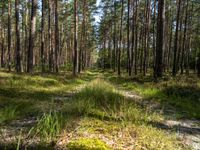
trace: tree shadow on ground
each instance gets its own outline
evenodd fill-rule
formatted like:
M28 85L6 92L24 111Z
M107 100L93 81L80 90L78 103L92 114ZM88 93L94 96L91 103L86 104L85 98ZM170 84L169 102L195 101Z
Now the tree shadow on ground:
M57 95L57 94L53 92L39 91L35 91L26 89L10 88L0 88L0 97L12 98L21 100L26 99L42 100L49 100L50 97Z
M0 149L2 150L6 149L4 150L16 150L18 147L19 149L20 150L53 150L55 149L53 144L36 144L26 145L20 144L19 148L18 145L17 143L0 143Z
M196 135L200 135L200 128L198 127L192 127L186 126L179 124L168 125L164 123L158 122L148 122L148 124L154 127L164 130L178 133L183 134ZM200 123L200 120L199 121Z
M170 106L173 108L174 112L175 113L179 114L181 118L186 118L191 119L193 118L200 119L200 88L196 87L188 86L170 86L159 90L161 91L157 93L154 95L149 96L151 97L147 97L147 101L149 99L158 98L158 100L161 104L161 105L165 107L164 114L168 112L167 108L169 108L166 106Z

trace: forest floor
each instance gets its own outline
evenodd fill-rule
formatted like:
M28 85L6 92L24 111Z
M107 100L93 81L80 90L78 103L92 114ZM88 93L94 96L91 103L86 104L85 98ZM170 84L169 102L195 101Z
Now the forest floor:
M16 150L17 149L38 149L36 150L55 149L101 150L118 149L129 150L133 149L138 150L177 150L181 149L185 150L189 149L200 150L200 80L191 74L189 77L184 76L173 78L166 76L158 82L153 82L152 76L143 77L139 76L132 78L125 76L118 77L110 71L92 70L84 72L76 78L72 76L70 72L62 72L58 74L50 74L46 73L42 74L36 73L32 75L11 73L1 70L0 73L0 149Z

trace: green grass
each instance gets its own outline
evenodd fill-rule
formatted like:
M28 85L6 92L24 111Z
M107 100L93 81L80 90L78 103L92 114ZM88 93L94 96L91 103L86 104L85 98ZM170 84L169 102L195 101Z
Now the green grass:
M134 78L126 77L127 76L122 77L118 77L115 75L111 75L110 73L106 73L105 78L107 80L108 80L115 85L120 87L120 89L133 91L142 96L145 100L154 102L158 102L162 105L167 107L167 105L174 107L175 110L177 110L175 113L181 118L194 118L199 119L200 117L200 82L199 78L196 77L192 75L188 76L179 76L175 78L172 78L167 76L163 79L162 79L158 82L153 82L153 78L151 76L143 77L139 76Z
M53 140L57 135L61 133L61 132L64 127L65 122L67 119L63 117L62 113L54 112L50 112L47 114L43 114L43 116L42 117L38 119L37 124L29 131L29 135L34 136L32 137L36 137L38 136L43 140L47 142Z
M105 144L107 143L100 141L102 140L96 139L88 139L80 138L80 139L72 141L67 145L67 148L70 150L111 150L111 148L107 145Z
M97 71L88 71L75 78L69 73L51 74L34 74L34 75L0 72L0 126L9 126L10 121L18 120L31 117L37 118L37 122L24 131L20 140L23 144L24 135L28 140L39 139L40 143L36 144L35 147L53 148L52 142L67 139L64 144L70 149L111 149L116 148L121 149L126 145L133 145L135 150L145 149L160 150L164 149L168 150L174 149L189 149L184 147L173 133L168 133L152 125L152 122L160 122L164 120L165 116L155 111L151 111L132 100L123 96L120 90L128 90L133 91L142 96L147 101L158 102L162 105L172 105L177 109L177 113L182 114L184 110L187 117L199 118L199 107L192 107L200 103L195 100L199 98L199 81L195 82L196 79L192 78L186 82L186 78L177 82L176 79L163 80L158 83L153 83L151 77L141 78L137 78L117 77L109 72L104 74ZM55 100L55 97L63 97L77 90L78 86L82 87L79 91L71 95L67 100ZM196 84L189 87L190 82ZM0 139L0 148L2 147ZM43 146L44 142L48 144ZM114 141L114 145L110 144Z
M66 109L69 113L73 114L73 112L79 114L79 115L95 117L99 119L107 120L126 121L131 121L135 123L146 122L147 122L152 119L156 120L156 119L160 120L160 116L154 113L149 112L140 108L134 101L126 99L121 93L114 88L111 84L100 79L98 79L93 81L76 95L71 103L65 105Z
M17 111L17 107L15 106L16 107L12 106L8 106L8 107L1 109L0 114L0 123L2 123L7 121L12 120L16 118L18 113Z

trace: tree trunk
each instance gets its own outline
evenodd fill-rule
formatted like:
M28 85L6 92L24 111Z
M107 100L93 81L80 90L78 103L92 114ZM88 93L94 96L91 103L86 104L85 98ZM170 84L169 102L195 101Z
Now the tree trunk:
M33 54L35 39L36 25L36 21L37 5L37 0L32 0L31 18L30 28L29 35L29 43L28 54L27 67L27 71L28 73L32 73L33 71Z
M123 11L124 13L123 9L124 5L124 0L121 0L121 16L120 31L120 45L118 49L118 74L120 77L121 73L121 55L122 41L122 36L123 22Z
M10 72L11 70L11 8L12 10L11 4L11 0L8 0L8 68Z
M182 50L181 65L181 74L185 73L184 72L184 60L185 56L186 42L186 38L187 30L188 24L187 26L188 12L188 7L189 3L188 5L189 1L190 0L187 0L186 3L186 10L185 15L184 30L184 34L182 46Z
M53 51L52 40L52 36L51 21L52 8L52 4L51 0L49 0L48 3L48 11L49 9L48 16L48 34L49 44L49 48L48 46L49 50L48 49L49 52L49 71L52 71L53 65Z
M16 56L14 57L16 57L16 61L15 64L16 62L15 66L16 64L15 68L17 72L21 72L21 63L20 48L20 37L19 22L19 0L15 0L15 13L16 23L15 27L16 33L16 53L15 51Z
M77 45L78 39L78 24L77 20L78 21L77 6L77 0L74 0L74 47L73 62L73 72L74 76L76 76L78 72L78 52L77 47L78 43Z
M58 0L54 0L55 6L55 13L54 11L55 15L55 34L54 32L55 40L55 46L54 44L55 48L55 69L57 73L59 70L59 62L58 64L59 57L58 59L59 53L59 32L58 17L58 7L57 9L58 5Z
M3 5L2 8L2 16L1 23L2 21L0 29L1 31L1 67L4 68L5 66L5 46L4 39L5 41L4 27L5 26L3 22L4 22L4 18L3 20L4 16L3 18L4 14L4 10L5 4L4 1L2 5Z
M147 61L148 57L149 45L149 34L150 18L150 5L151 5L149 0L146 0L146 12L145 16L146 14L145 18L146 16L145 25L145 33L144 38L145 36L144 45L144 53L143 68L143 74L145 77L147 70Z
M45 0L42 0L42 16L41 20L42 18L41 23L41 58L42 72L46 71L45 70L45 65L44 50L44 41L45 43L44 38L44 25L45 19L44 15L45 11Z
M173 76L176 76L177 70L177 50L178 36L179 21L180 12L181 0L178 0L177 9L177 13L176 24L176 28L174 40L174 55L173 64L173 68L172 72Z
M127 3L128 7L128 11L127 26L127 65L129 76L131 76L131 68L130 61L131 63L130 56L131 56L130 53L130 0L128 0L128 5Z
M116 21L117 14L116 16L117 7L116 9L117 5L116 7L117 3L116 0L114 0L114 32L113 43L114 53L113 58L114 56L114 60L113 65L114 63L113 67L114 73L116 71L116 67L117 57L116 42L116 23L117 19Z
M135 68L134 66L135 72L134 70L136 76L137 74L137 69L138 59L137 61L138 56L138 52L137 48L138 44L138 22L137 24L138 20L137 17L138 19L138 0L136 0L136 4L135 17L135 64L134 62Z
M158 9L157 26L157 30L156 47L156 58L155 65L154 76L156 80L157 78L158 77L162 77L163 59L163 41L164 25L164 14L165 16L164 9L165 5L164 4L164 0L158 0Z

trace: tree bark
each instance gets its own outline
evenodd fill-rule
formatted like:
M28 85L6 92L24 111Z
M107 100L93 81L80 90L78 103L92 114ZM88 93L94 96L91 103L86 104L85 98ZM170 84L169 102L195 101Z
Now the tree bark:
M4 10L5 4L3 1L2 6L3 4L2 8L2 12L1 16L2 14L1 23L2 21L0 29L1 31L1 67L4 68L5 66L5 41L4 43L5 39L4 26L5 26L3 22L4 22L4 18L3 20L4 16Z
M174 53L173 66L172 75L175 76L176 76L177 70L177 50L178 36L179 21L180 12L181 0L178 0L177 9L177 14L176 18L177 16L176 21L176 28L174 40Z
M44 41L45 43L44 38L44 25L45 19L44 15L45 11L45 0L42 0L42 16L41 20L42 18L41 23L41 58L42 72L46 71L45 70L45 65L44 50Z
M123 15L124 9L123 11L124 7L123 9L124 5L124 0L121 0L121 16L120 31L120 45L118 49L118 74L120 77L121 73L121 55L122 41L122 36L123 22Z
M138 58L137 60L138 56L138 49L137 51L138 47L138 0L136 0L136 4L135 17L135 64L134 62L135 68L134 66L135 71L134 69L135 75L137 75L137 70Z
M131 71L131 66L130 62L131 64L130 55L131 57L130 52L130 0L128 0L128 5L127 3L128 7L128 11L127 26L127 66L129 75L130 77L132 72Z
M10 72L11 70L11 8L12 10L11 4L11 0L8 0L8 68Z
M33 71L33 55L34 47L35 39L36 25L36 21L37 5L37 0L32 0L31 18L30 28L29 35L29 43L28 54L27 67L27 71L28 73L32 73Z
M58 17L58 7L57 9L58 5L58 0L54 0L55 6L55 34L54 32L55 40L55 46L54 44L55 48L55 71L58 72L59 70L59 62L58 64L59 57L58 59L59 53L59 32Z
M156 80L157 78L158 77L162 77L163 61L163 41L164 25L164 14L165 16L164 9L165 5L164 4L164 0L158 0L158 9L157 26L157 30L156 47L156 58L155 65L154 76Z
M78 22L77 8L78 4L77 6L77 0L74 0L74 47L73 62L73 75L76 76L78 72L78 51L77 49L78 45L77 41L78 43L78 24L77 20Z
M16 57L15 55L16 59L15 63L15 68L17 72L21 72L21 63L20 48L20 37L19 22L19 0L15 0L15 15L16 23L15 27L16 33L16 52L15 50Z

